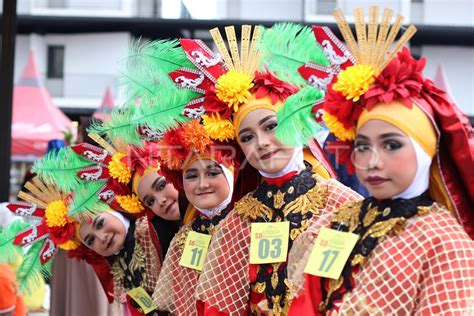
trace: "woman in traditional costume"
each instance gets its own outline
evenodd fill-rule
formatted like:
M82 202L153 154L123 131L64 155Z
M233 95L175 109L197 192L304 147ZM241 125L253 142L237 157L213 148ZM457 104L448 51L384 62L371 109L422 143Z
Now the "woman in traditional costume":
M133 146L118 140L106 140L96 134L90 135L101 147L84 143L61 150L54 156L46 157L36 163L34 169L44 180L55 181L64 192L74 192L69 216L82 219L77 223L77 239L85 246L101 256L95 260L93 255L86 256L94 263L95 270L108 294L113 293L115 300L120 303L128 302L134 312L137 305L132 302L127 294L130 290L141 287L151 295L155 287L163 258L169 243L179 227L180 220L164 220L142 205L135 192L141 178L149 174L158 179L163 178L159 173L159 164L156 159L157 154L153 143L141 142L139 146ZM103 223L117 223L116 228L105 234ZM180 218L176 207L170 209L175 212L174 217ZM77 254L82 252L74 251L71 256Z
M324 105L324 120L338 139L355 144L352 159L344 161L352 166L360 180L372 195L361 201L348 203L337 210L329 226L333 230L356 234L356 241L339 277L333 279L309 274L302 275L302 267L315 263L306 263L312 248L321 245L315 242L321 227L314 227L298 239L290 257L290 264L301 267L291 272L291 278L296 296L289 314L296 315L370 314L425 315L443 314L462 315L472 313L474 280L474 244L472 240L474 217L471 208L474 196L473 175L468 168L472 167L474 150L473 132L466 116L456 107L447 94L422 75L426 60L415 61L406 47L396 54L415 32L414 26L409 26L389 55L386 51L400 28L402 17L397 17L398 26L393 26L387 39L392 10L385 9L381 27L377 29L377 7L371 7L367 42L360 37L365 28L362 9L355 10L358 43L354 40L340 10L335 11L335 17L351 53L341 44L341 52L356 57L354 64L339 68L339 73L329 88ZM314 27L318 43L328 30ZM379 34L378 40L370 35ZM332 40L331 45L341 42Z
M217 77L217 81L206 92L204 107L213 110L214 114L204 119L204 124L210 128L214 125L231 126L237 141L250 165L258 171L263 179L256 189L234 204L234 210L221 222L212 240L197 290L197 297L206 304L208 314L286 314L290 305L290 290L287 277L287 253L296 237L319 220L322 214L340 206L345 202L358 199L359 195L330 178L330 171L322 154L315 159L310 151L303 149L313 137L318 127L313 110L315 104L322 100L323 94L302 77L299 72L309 62L327 63L321 52L309 52L305 49L315 42L309 28L291 24L280 24L268 30L255 28L251 42L251 26L244 26L242 31L240 59L233 27L226 27L230 50L230 55L218 30L210 30L228 70ZM280 238L272 239L270 248L253 248L252 244L269 232L253 233L256 223L272 229L278 226ZM255 253L269 259L268 255L279 259L262 262L252 259Z
M218 143L212 140L198 120L193 120L183 126L165 133L163 139L160 143L163 164L169 171L165 174L178 183L174 184L183 190L190 204L184 220L184 224L171 243L170 248L165 259L153 297L155 303L159 310L167 311L175 315L203 315L205 308L202 302L198 302L195 296L195 291L205 258L205 252L197 257L193 266L184 259L184 249L189 245L190 232L197 233L196 237L212 236L219 224L229 213L233 207L233 201L243 196L237 191L234 195L234 186L239 170L239 162L235 155L235 147L230 143ZM186 159L177 159L178 155L173 151L179 151ZM203 247L207 250L208 243Z
M20 246L30 246L27 256L36 258L28 261L34 274L24 277L34 279L38 273L48 273L55 251L59 247L67 251L70 257L85 259L88 263L92 264L105 290L107 295L112 295L118 303L128 303L127 310L133 314L142 314L137 304L133 303L127 295L130 290L140 287L152 293L161 267L160 248L156 244L156 237L150 229L147 216L142 216L137 219L130 219L118 212L111 209L109 205L95 199L93 210L85 208L86 201L93 200L94 196L89 193L97 191L77 186L74 196L62 192L56 184L46 183L35 177L31 182L27 183L26 188L29 192L20 192L19 197L28 202L9 203L8 208L17 215L29 217L35 220L33 224L17 233L11 241Z

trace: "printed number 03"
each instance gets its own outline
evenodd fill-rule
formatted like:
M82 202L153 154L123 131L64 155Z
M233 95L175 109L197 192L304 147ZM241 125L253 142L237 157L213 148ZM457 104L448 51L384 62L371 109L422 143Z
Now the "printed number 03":
M281 254L281 252L282 240L279 238L273 238L271 242L272 250L270 250L270 240L264 238L259 241L258 248L258 255L260 259L266 259L270 254L271 258L277 259Z

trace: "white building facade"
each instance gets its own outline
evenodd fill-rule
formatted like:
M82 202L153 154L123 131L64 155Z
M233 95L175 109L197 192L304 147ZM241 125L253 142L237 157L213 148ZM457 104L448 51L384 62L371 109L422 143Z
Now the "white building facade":
M383 7L390 7L406 17L405 22L417 25L440 25L474 27L474 0L387 0L383 1L347 0L192 0L185 1L166 0L18 0L18 15L106 17L146 17L169 18L191 17L197 19L209 19L293 21L322 24L333 21L331 13L335 7L340 7L349 17L353 8L360 7L368 8L371 4L377 4ZM97 108L107 86L111 87L115 98L119 104L120 95L117 78L120 70L121 62L126 55L132 37L129 32L119 33L40 34L18 35L16 41L15 80L23 68L30 50L35 51L40 73L46 83L55 103L62 108ZM430 46L416 48L419 54L427 57L428 61L424 74L429 78L434 78L435 72L440 63L444 68L453 98L468 115L474 116L474 46Z

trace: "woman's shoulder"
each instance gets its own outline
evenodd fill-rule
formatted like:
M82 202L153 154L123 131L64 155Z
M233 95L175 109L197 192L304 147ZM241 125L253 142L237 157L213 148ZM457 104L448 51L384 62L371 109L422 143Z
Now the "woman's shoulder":
M419 236L419 243L423 240L429 244L429 248L432 252L435 249L444 249L448 251L453 251L465 249L470 251L471 257L474 256L474 242L468 235L452 213L444 206L435 202L432 206L427 207L423 210L425 214L409 219L407 223L407 229L415 233Z
M430 206L420 207L421 214L411 219L408 221L410 222L418 227L422 231L429 234L464 233L468 237L463 228L452 213L444 206L436 202L435 202Z
M223 220L226 222L233 222L240 219L245 222L253 220L260 216L266 215L271 217L271 209L254 196L254 191L248 193L238 201L234 205L234 210Z
M333 178L329 179L325 179L321 178L316 175L317 182L317 186L322 189L318 190L320 191L325 190L326 200L326 211L333 212L340 208L345 208L352 204L363 200L362 196L348 187Z

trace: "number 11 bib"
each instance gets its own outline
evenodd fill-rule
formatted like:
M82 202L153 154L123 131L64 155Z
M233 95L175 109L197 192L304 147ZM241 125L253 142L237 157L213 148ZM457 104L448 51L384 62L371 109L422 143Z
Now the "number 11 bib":
M184 250L179 263L182 266L201 271L203 267L209 244L211 240L211 235L202 234L193 231L189 231L185 244Z

